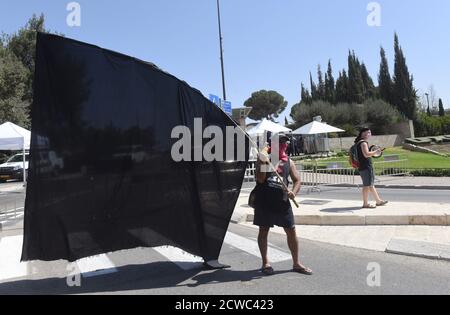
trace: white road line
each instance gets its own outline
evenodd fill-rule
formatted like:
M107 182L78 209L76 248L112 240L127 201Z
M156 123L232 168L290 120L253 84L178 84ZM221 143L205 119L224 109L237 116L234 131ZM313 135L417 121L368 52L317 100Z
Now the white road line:
M5 280L27 276L28 272L27 263L20 263L21 250L22 246L22 236L16 236L12 237L6 237L0 240L0 280ZM116 267L106 254L96 256L82 259L76 262L78 270L85 278L118 272ZM161 246L153 249L183 270L190 270L200 268L203 262L202 258L185 252L181 249L169 246ZM256 257L260 257L257 241L229 232L227 232L224 243L250 254ZM269 244L269 254L272 262L279 262L291 259L289 254L276 248Z
M23 277L28 276L28 263L24 262L25 263L20 262L22 245L23 241L23 236L12 236L10 237L5 237L0 239L0 281Z
M202 266L203 262L202 258L185 252L181 249L170 246L164 246L160 247L152 248L170 261L174 263L182 269L185 270L190 270L198 268Z
M78 267L79 272L86 278L93 277L106 274L114 273L118 271L112 261L108 258L106 254L102 254L97 256L89 257L81 259L76 262Z
M246 238L230 232L227 232L225 239L225 243L233 247L244 251L256 257L260 257L260 253L257 241ZM280 262L288 260L292 258L291 255L283 251L278 250L269 244L268 253L269 257L272 262Z

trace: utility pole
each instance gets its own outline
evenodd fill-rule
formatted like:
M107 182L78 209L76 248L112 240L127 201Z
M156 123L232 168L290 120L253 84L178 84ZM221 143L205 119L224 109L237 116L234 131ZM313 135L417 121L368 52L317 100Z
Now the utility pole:
M220 7L220 5L219 0L217 0L218 21L219 31L220 51L221 66L222 74L222 78L223 96L223 100L226 101L226 95L225 80L224 67L223 48L223 41L221 27Z

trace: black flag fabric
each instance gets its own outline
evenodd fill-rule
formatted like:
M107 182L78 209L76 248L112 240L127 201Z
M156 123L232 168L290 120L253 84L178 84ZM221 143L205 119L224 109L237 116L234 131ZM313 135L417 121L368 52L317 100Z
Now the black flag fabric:
M230 134L225 131L229 128L236 128L235 122L199 92L175 77L146 62L92 45L53 35L38 33L34 96L31 114L32 122L32 134L29 175L25 207L23 261L36 260L50 261L62 259L72 261L99 254L140 247L174 246L208 260L218 259L223 242L242 184L248 160L247 145L243 159L239 159L238 133ZM233 158L209 160L193 156L213 137L196 139L199 134L195 129L199 123L202 131L211 126L223 131L224 156ZM179 139L172 134L176 126L184 126L192 133L191 145L178 150L192 159L177 161L173 157L173 147Z

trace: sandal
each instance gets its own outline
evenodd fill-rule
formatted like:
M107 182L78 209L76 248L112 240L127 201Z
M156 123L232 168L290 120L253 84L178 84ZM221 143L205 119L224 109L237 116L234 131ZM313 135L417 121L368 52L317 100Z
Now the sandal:
M380 203L375 204L378 206L384 206L389 203L387 202L389 201L383 201Z
M364 209L376 209L376 206L372 205L368 204L370 205L365 205L361 208Z
M293 268L292 271L298 273L305 275L313 275L313 271L311 269L304 267L300 267L302 268Z
M274 275L275 272L274 271L273 267L269 266L265 267L264 266L261 270L262 273L268 276L273 275Z

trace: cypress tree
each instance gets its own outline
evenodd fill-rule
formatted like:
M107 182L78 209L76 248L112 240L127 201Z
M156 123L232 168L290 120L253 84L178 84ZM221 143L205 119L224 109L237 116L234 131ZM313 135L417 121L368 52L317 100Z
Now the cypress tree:
M352 103L363 103L365 93L364 88L364 84L361 73L361 65L356 57L355 53L349 52L348 63L348 91L349 101Z
M378 77L379 91L380 98L385 101L393 105L393 95L392 97L393 89L393 85L389 70L389 67L385 51L383 47L381 47L380 52L381 60L379 73Z
M416 107L417 93L413 86L413 77L410 75L402 49L399 44L398 36L399 35L395 34L395 69L393 95L394 100L394 104L399 110L402 113L409 119L415 120L416 116Z
M310 71L310 80L311 96L311 100L314 101L315 101L319 99L318 94L317 87L312 78L312 75Z
M374 83L368 72L366 67L364 63L362 63L361 66L361 73L364 86L365 94L365 99L370 99L375 97L376 95L376 91Z
M309 92L308 89L305 88L303 82L301 85L301 103L310 104L312 103L311 97Z
M331 63L331 60L329 60L328 65L325 82L325 95L326 101L327 101L332 104L336 104L336 98L335 81L333 75Z
M348 79L347 74L345 70L343 70L343 73L339 72L339 77L337 81L336 82L336 103L349 103L350 101L348 95Z
M323 78L323 76L320 65L318 65L318 71L317 69L318 75L318 95L320 100L325 100L325 84Z
M439 99L439 116L441 117L445 116L445 110L443 104L442 99Z

